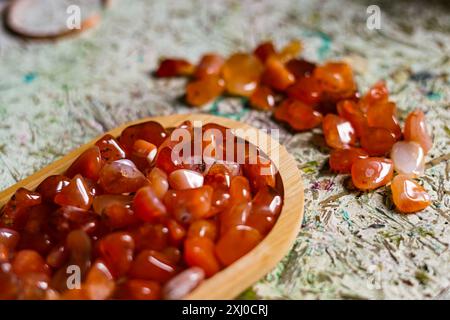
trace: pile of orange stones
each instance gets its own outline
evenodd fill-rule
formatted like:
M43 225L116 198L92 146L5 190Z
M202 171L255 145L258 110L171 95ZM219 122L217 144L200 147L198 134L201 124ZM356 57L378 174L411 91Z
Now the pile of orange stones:
M202 281L230 265L255 247L269 232L279 216L283 203L283 186L273 164L258 148L248 148L249 143L245 141L244 152L255 150L255 161L246 161L241 164L216 158L199 161L187 161L192 154L184 154L181 158L173 157L172 151L180 141L173 138L174 128L165 128L156 122L151 121L127 127L118 138L106 134L74 161L64 174L49 176L32 191L20 187L0 211L0 299L180 299L197 287ZM204 149L213 144L227 152L228 145L224 139L227 128L211 123L201 127L204 134L211 128L214 136L202 143ZM188 121L177 127L193 135L194 126ZM194 140L182 142L191 145Z
M421 185L414 180L424 172L425 155L432 148L432 140L426 128L425 117L422 111L418 110L411 112L406 119L403 131L396 116L396 104L389 100L389 94L384 82L378 82L364 95L359 95L352 68L346 62L329 62L319 65L298 57L302 50L302 44L298 41L291 41L278 52L271 41L262 43L251 53L235 53L226 59L217 53L206 53L196 66L183 59L164 59L155 73L156 77L167 77L186 76L190 78L186 88L186 102L193 107L204 105L223 94L246 97L253 108L265 111L272 111L275 119L286 124L294 131L310 130L321 125L326 143L331 149L329 164L332 170L339 173L351 173L353 185L360 190L371 190L390 184L393 202L399 212L410 213L422 210L430 204L430 197Z

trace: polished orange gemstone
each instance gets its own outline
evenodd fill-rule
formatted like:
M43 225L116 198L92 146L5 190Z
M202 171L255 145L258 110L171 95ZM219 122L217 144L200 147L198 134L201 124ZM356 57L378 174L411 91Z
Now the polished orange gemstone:
M299 79L305 77L309 77L313 72L316 66L315 64L305 60L301 59L290 59L286 64L287 69L294 75L296 79Z
M213 100L219 96L223 93L225 87L225 83L219 76L215 75L208 75L196 80L192 81L186 85L186 100L189 105L194 106L201 106Z
M201 219L195 221L189 226L188 233L188 238L201 237L206 237L212 240L213 241L215 241L217 234L217 224L214 222L210 220Z
M126 154L125 151L119 143L113 136L107 134L101 138L96 142L96 146L99 147L100 152L102 160L108 162L126 158Z
M132 277L139 279L156 281L162 283L167 281L176 274L176 270L175 266L166 256L159 252L151 250L142 250L133 261L131 267L129 274Z
M65 174L67 177L72 178L76 175L80 174L84 177L95 181L98 179L101 168L102 167L100 149L96 146L95 146L88 149L79 156L72 164L68 169Z
M279 91L283 91L295 82L295 78L293 74L289 72L289 71L286 67L281 61L274 57L270 57L266 62L264 71L262 75L262 82L266 85L274 89Z
M120 144L124 149L128 156L133 153L133 147L136 140L141 139L149 142L153 144L158 147L165 141L168 136L167 132L161 124L157 122L153 121L146 122L130 126L123 130L119 139Z
M190 75L194 72L195 68L191 63L183 59L179 59L169 58L161 61L159 66L155 73L156 77L165 77L186 76Z
M220 234L223 235L229 230L233 227L240 225L245 225L250 214L252 206L250 202L244 202L240 203L236 203L227 210L220 214Z
M313 128L318 126L322 121L323 117L321 113L317 111L310 106L303 103L303 102L291 99L285 99L276 109L274 115L277 120L284 121L288 123L294 130L298 131L302 131L309 130Z
M256 192L261 188L266 186L275 187L276 183L276 169L272 162L268 159L262 155L258 155L254 160L252 155L246 160L246 164L243 165L243 170L245 175L248 179L251 187L254 192Z
M367 115L367 121L369 126L372 127L384 128L388 130L393 133L396 139L400 138L402 133L400 126L396 117L396 107L395 103L391 102L385 102L383 103L377 103L372 105L368 108Z
M161 286L158 282L146 280L134 279L129 279L121 285L118 289L116 294L118 299L135 300L156 300L161 298Z
M224 58L220 55L213 53L209 53L204 55L203 55L199 63L196 68L194 73L194 77L198 78L202 78L213 75L220 75L223 66L225 62Z
M196 266L203 269L207 277L211 277L220 270L220 266L215 256L214 251L214 242L210 239L206 237L196 237L192 238L189 238L185 241L184 246L184 258L187 264L192 267Z
M19 188L11 198L0 211L0 225L18 230L24 227L29 214L29 208L38 205L42 202L42 198L39 193L30 191L24 188Z
M343 62L329 62L321 66L316 67L314 71L313 75L320 83L324 91L334 94L343 94L345 95L356 90L356 85L354 81L353 72L350 66Z
M308 105L313 106L317 105L320 101L322 89L318 81L314 77L308 76L306 77L302 77L297 80L294 84L287 89L287 93L289 97L299 100Z
M357 159L361 159L368 158L368 153L362 149L358 148L349 148L345 149L336 149L332 151L330 155L329 162L330 168L334 171L341 173L350 173L352 165Z
M263 66L259 59L251 54L238 53L231 56L224 64L222 72L228 93L240 96L250 96L254 91L256 89L263 71Z
M98 247L99 252L101 257L113 275L113 276L117 278L123 276L127 273L130 268L131 264L133 260L134 248L134 240L129 233L122 232L118 232L109 234L105 237L99 240Z
M354 161L351 170L352 179L353 183L358 189L363 190L372 190L385 185L392 180L394 168L393 163L390 159L373 157L358 159Z
M269 111L273 109L275 105L275 99L274 95L272 91L269 87L265 86L258 86L258 87L253 93L250 97L250 104L253 108L264 111Z
M171 245L176 246L177 246L183 241L186 236L186 229L179 223L174 219L169 219L166 223L167 226L169 231L169 238Z
M40 183L36 190L42 197L43 200L52 204L56 195L56 194L60 193L62 189L70 183L70 179L65 176L61 175L54 175L47 177L44 181Z
M384 81L379 81L369 89L367 93L363 96L359 102L359 106L362 112L366 113L370 107L374 105L379 103L383 104L388 102L389 94L388 90Z
M105 164L100 172L99 185L107 192L113 194L120 194L124 193L135 192L147 182L147 180L143 173L139 170L133 162L127 159L121 159Z
M103 261L99 260L95 261L93 265L89 270L87 274L85 282L82 285L82 289L86 295L87 299L94 300L103 300L107 299L111 297L114 291L115 287L115 283L112 275L110 271Z
M411 213L419 211L424 209L429 206L431 202L430 197L423 187L407 176L403 175L397 175L392 181L391 185L392 197L394 203L397 208L400 212L407 213Z
M283 47L280 52L276 54L277 59L278 59L283 63L285 63L295 58L299 55L303 48L302 42L298 40L292 40Z
M254 55L256 56L264 63L268 58L276 53L275 47L271 41L260 43L254 51Z
M12 269L14 273L20 277L27 274L32 273L40 273L49 274L50 270L43 257L39 255L36 251L30 250L21 250L16 253L14 258L12 262Z
M133 149L133 155L137 157L146 159L149 163L153 163L151 162L155 159L157 152L157 147L153 144L147 141L142 139L139 139L134 142Z
M253 200L251 204L251 211L246 222L246 225L250 226L259 231L263 235L267 234L271 230L277 219L281 211L283 201L281 196L275 189L270 187L266 187L258 191Z
M161 251L168 246L169 238L169 230L165 225L161 224L144 223L133 229L129 232L131 233L135 243L135 248L137 252L144 250L154 250Z
M200 188L183 190L169 190L164 197L164 203L167 209L177 221L183 224L191 222L195 219L208 218L210 215L211 203L212 205L213 187L206 185Z
M93 202L93 196L89 191L88 186L84 178L80 175L76 175L65 188L62 189L60 193L55 196L55 203L64 206L72 206L87 210L90 208Z
M348 147L350 145L355 145L356 141L356 134L354 129L350 122L336 115L332 114L328 114L324 117L322 125L323 131L327 145L333 148L340 149Z
M364 133L361 137L360 142L362 148L367 151L370 156L383 156L389 153L396 141L395 135L390 131L384 128L367 128Z
M134 198L133 203L133 209L137 217L142 220L148 222L153 222L157 221L166 215L167 211L161 200L157 197L153 191L152 187L147 186L138 190Z
M251 197L251 191L249 182L247 178L243 176L237 176L232 178L229 192L230 194L230 203L233 204L250 201Z
M352 125L355 130L357 137L361 137L364 133L368 126L367 118L365 114L361 110L359 106L355 101L349 100L341 100L337 105L337 109L339 116L349 121Z
M413 141L419 143L423 149L426 154L432 147L433 142L428 132L425 120L425 114L420 110L415 110L409 114L405 122L404 131L404 137L406 141Z
M238 225L228 230L219 240L216 246L215 251L218 258L223 265L228 266L243 256L251 250L261 241L262 237L260 233L255 229L248 226Z

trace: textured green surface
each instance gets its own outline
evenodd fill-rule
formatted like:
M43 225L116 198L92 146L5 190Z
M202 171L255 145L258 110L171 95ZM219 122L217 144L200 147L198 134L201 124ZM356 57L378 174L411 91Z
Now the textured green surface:
M424 212L407 216L397 214L384 199L387 192L384 188L368 193L349 192L342 186L346 177L333 175L326 168L327 154L320 131L293 135L281 128L281 141L295 157L305 180L306 206L303 228L293 249L270 274L243 294L243 298L303 299L308 298L450 298L450 211L450 162L450 90L449 82L450 60L450 9L441 2L411 1L379 2L382 12L382 30L371 31L366 28L366 9L370 1L150 1L118 1L105 15L100 27L80 37L54 43L27 43L0 32L0 188L4 188L27 176L98 134L126 121L152 115L192 112L177 100L184 88L184 80L155 80L150 75L160 56L184 56L196 61L202 52L216 51L226 54L239 50L250 50L261 40L272 38L279 46L292 38L301 38L305 44L305 57L315 61L344 58L354 66L362 91L379 79L385 79L398 106L400 120L415 108L421 108L426 113L435 142L433 150L428 154L426 175L420 180L432 196L433 204ZM234 117L262 128L278 127L267 114L249 110L241 99L221 99L199 111Z

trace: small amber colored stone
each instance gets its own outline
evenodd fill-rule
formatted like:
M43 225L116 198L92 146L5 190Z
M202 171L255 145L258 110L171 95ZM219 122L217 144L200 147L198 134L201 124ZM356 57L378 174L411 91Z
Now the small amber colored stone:
M400 138L402 133L400 126L396 117L396 107L395 103L391 102L384 102L375 104L369 107L367 113L367 122L370 127L375 127L384 128L392 132L397 140Z
M53 248L48 254L46 258L46 262L50 267L55 268L59 268L65 264L68 258L69 254L68 250L67 249L64 245L58 245Z
M364 133L368 126L367 117L361 110L359 106L355 101L349 100L341 100L337 105L337 111L339 116L349 121L352 125L355 130L357 137L361 137Z
M355 145L356 141L356 134L354 129L350 122L336 115L332 114L328 114L324 117L322 125L323 131L327 145L332 148L339 149L345 148L351 145Z
M308 76L299 78L294 84L287 89L287 93L289 97L296 99L310 106L315 106L320 102L322 89L318 81L314 77Z
M352 166L351 170L352 180L355 187L361 190L372 190L385 185L392 180L394 168L393 163L390 159L373 157L368 158L360 159L355 160Z
M408 115L405 121L404 132L404 137L406 141L413 141L419 143L422 147L426 154L431 149L433 144L432 139L428 132L425 120L425 114L420 110L415 110Z
M277 107L275 111L274 116L277 120L287 122L293 130L298 131L302 131L309 130L313 128L318 126L322 121L323 117L321 113L317 111L310 106L300 101L291 99L286 99Z
M31 250L21 250L16 253L14 258L12 262L12 269L14 273L20 277L26 274L33 273L40 273L49 274L50 271L48 266L42 256L38 255L40 254L35 251Z
M156 77L168 77L185 76L189 76L194 72L195 68L191 63L186 60L182 59L169 58L161 61L159 66L155 73Z
M150 185L156 196L160 199L162 199L169 188L168 176L167 175L164 171L156 167L154 167L147 176Z
M303 59L290 59L286 64L287 69L294 75L296 79L298 79L311 76L316 66L315 64L310 62Z
M198 188L202 187L204 182L204 177L201 173L191 170L183 169L179 169L171 172L169 176L169 183L172 188L176 190L184 190Z
M99 183L103 190L112 194L117 194L135 192L147 182L147 180L143 173L139 170L133 162L127 159L121 159L105 164L100 172Z
M395 135L390 131L386 129L382 128L367 128L365 132L361 137L360 142L362 148L367 151L370 156L383 156L387 154L391 151L392 147L396 141Z
M215 256L214 251L214 243L211 239L204 237L196 237L194 238L188 238L184 243L184 258L187 264L192 267L196 266L204 270L207 277L211 277L220 270L220 266Z
M283 47L279 53L277 53L276 57L283 63L285 63L295 58L299 55L303 48L302 42L298 40L292 40Z
M206 77L213 75L220 75L223 66L226 60L220 55L213 53L209 53L204 55L203 55L199 63L196 68L194 73L194 77L198 79Z
M341 173L350 173L352 165L357 159L361 159L368 158L369 154L362 149L358 148L349 148L345 149L336 149L332 150L331 155L330 153L329 163L331 170Z
M274 46L272 42L270 41L260 43L254 51L254 55L256 56L264 63L270 56L275 55L276 51Z
M202 268L196 267L192 267L187 269L180 273L165 284L163 288L162 293L164 299L169 300L179 300L183 298L194 289L202 282L205 277L205 273Z
M80 175L76 175L65 188L62 189L61 192L56 195L54 200L56 204L63 206L72 206L77 207L81 209L88 210L91 206L93 201L93 197L88 190L88 186L84 178Z
M283 91L295 82L295 78L293 74L289 72L289 71L283 63L275 57L270 57L266 62L264 71L262 75L262 82L266 85L274 89L279 91Z
M169 231L167 227L162 224L157 224L145 223L130 231L133 237L135 244L135 248L137 252L144 250L152 250L161 251L168 246L169 238Z
M4 246L7 250L11 251L14 250L19 242L20 236L20 234L16 231L12 229L4 228L0 228L0 246Z
M104 208L103 215L105 219L105 225L106 225L113 230L122 228L134 225L141 222L141 221L131 209L131 205L124 205L120 203L113 203Z
M234 227L238 225L245 225L250 214L252 206L251 207L251 202L243 202L241 203L237 203L232 206L227 210L220 214L220 234L223 235L229 230Z
M25 224L28 217L29 212L29 208L38 205L42 202L42 198L39 193L30 191L24 188L19 188L7 203L5 204L0 213L0 225L12 228L16 230L20 230Z
M72 178L76 175L79 174L86 178L96 181L99 177L99 173L102 167L100 149L96 146L95 146L88 149L79 156L72 164L67 170L65 174L67 177Z
M60 193L62 189L70 183L70 179L65 176L61 175L54 175L47 177L44 181L40 183L36 190L41 195L43 200L52 204L56 195L56 194Z
M329 62L321 66L316 67L314 71L313 76L318 80L324 91L334 94L345 95L356 90L356 85L354 81L353 72L350 66L343 62Z
M148 222L153 222L165 216L167 212L165 207L159 198L155 194L150 186L146 186L138 190L133 200L133 209L137 217L142 220Z
M366 113L371 106L381 103L382 104L388 102L389 94L388 90L384 81L379 81L369 89L367 93L363 96L359 102L359 106L362 112Z
M223 265L228 266L246 254L256 246L262 239L261 234L255 229L251 227L242 225L238 225L228 230L219 240L216 246L215 251L218 258Z
M101 138L97 141L95 145L99 148L101 155L102 161L109 162L126 158L126 154L125 151L116 139L109 134L107 134Z
M281 211L283 201L281 196L275 189L270 187L266 187L258 191L254 198L252 202L251 211L245 224L259 231L261 235L266 235L270 231L274 225Z
M226 84L226 90L231 94L241 96L250 96L257 87L264 67L258 58L250 54L241 53L237 53L228 58L223 67L222 74Z
M99 254L100 256L108 267L114 277L117 278L126 275L130 267L133 260L134 246L134 240L129 233L122 232L118 232L109 234L105 237L99 240L98 245Z
M146 122L130 126L123 130L119 139L120 144L128 155L131 155L133 151L134 142L139 139L147 141L153 144L158 147L164 142L168 135L166 131L159 122L152 121Z
M177 246L183 241L186 236L186 229L179 223L174 219L169 219L166 223L167 226L169 231L169 239L171 244L175 246Z
M225 86L223 79L216 75L209 75L196 80L194 80L188 83L186 87L186 100L189 105L194 106L201 106L213 100L222 94L224 90Z
M147 141L142 139L139 139L134 142L133 149L133 155L138 156L136 157L145 158L150 164L155 159L157 152L157 147L153 144Z
M69 264L76 265L80 268L82 278L87 273L88 269L91 265L92 253L92 242L90 238L86 232L80 229L71 231L66 238L66 247L70 253L69 260ZM66 270L64 272L68 277Z
M164 255L159 252L151 250L142 250L133 261L131 267L129 274L132 277L140 279L156 281L156 282L163 283L167 281L175 275L176 269L172 262Z
M121 299L130 300L157 300L161 298L161 286L158 282L146 280L134 279L129 279L119 287L117 294L117 298Z
M193 222L189 227L187 236L188 238L201 237L206 237L212 240L213 241L215 241L217 234L217 227L216 223L209 220L201 219Z
M110 271L103 261L97 259L87 274L85 282L82 285L82 289L86 295L87 299L94 300L105 300L111 297L114 291L115 287L115 283L112 275Z
M181 260L182 256L180 249L176 248L178 247L168 246L170 247L166 247L160 252L162 253L174 264L179 264Z
M262 155L258 155L253 161L251 157L246 160L246 164L243 165L243 170L245 175L248 179L252 190L256 192L261 188L266 186L275 187L276 183L276 169L272 162L268 159Z
M132 202L133 196L129 195L113 195L107 194L105 195L100 195L95 197L93 201L93 205L92 205L94 212L100 215L104 214L105 210L112 205L117 204L119 204L125 207L129 206Z
M250 97L250 105L254 108L258 110L267 111L269 111L273 109L275 105L275 99L274 95L272 91L269 87L265 86L262 85L257 88Z
M212 201L213 189L210 185L206 185L200 188L184 190L169 190L164 197L164 203L167 209L177 221L183 224L191 222L194 219L208 218L210 216L210 212Z
M392 181L391 185L392 197L394 203L396 207L400 212L405 213L411 213L423 210L431 203L430 197L423 187L411 179L407 176L403 175L397 175Z
M231 179L230 189L229 194L230 192L230 203L234 204L243 202L247 202L251 200L251 191L249 182L247 178L243 176L236 176Z

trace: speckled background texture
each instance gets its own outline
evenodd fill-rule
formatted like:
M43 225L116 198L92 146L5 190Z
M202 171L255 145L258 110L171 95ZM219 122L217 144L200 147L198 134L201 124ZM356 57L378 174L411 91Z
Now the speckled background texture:
M124 122L148 116L192 112L208 112L241 120L261 128L278 128L267 113L250 110L243 99L223 98L201 109L190 110L177 99L184 91L185 80L156 80L151 76L160 56L184 56L196 62L203 52L216 51L225 55L238 50L250 50L261 40L272 39L280 46L293 38L300 38L305 44L304 57L317 62L332 59L344 59L353 65L362 92L379 79L386 80L402 122L409 111L419 107L425 112L434 140L434 147L427 157L426 175L420 180L432 197L432 205L423 212L412 215L401 215L394 211L385 187L368 193L346 190L345 183L347 176L331 174L327 166L327 153L320 130L295 135L281 128L281 141L295 157L304 179L306 203L303 227L292 250L272 272L242 294L240 298L281 299L341 299L345 298L380 299L450 299L450 79L450 5L448 1L268 1L167 1L163 0L133 1L116 0L110 9L103 13L101 26L78 37L53 43L26 42L0 30L0 190L10 186L97 135ZM372 31L366 28L367 6L375 3L381 7L381 29ZM0 8L7 2L0 0Z

